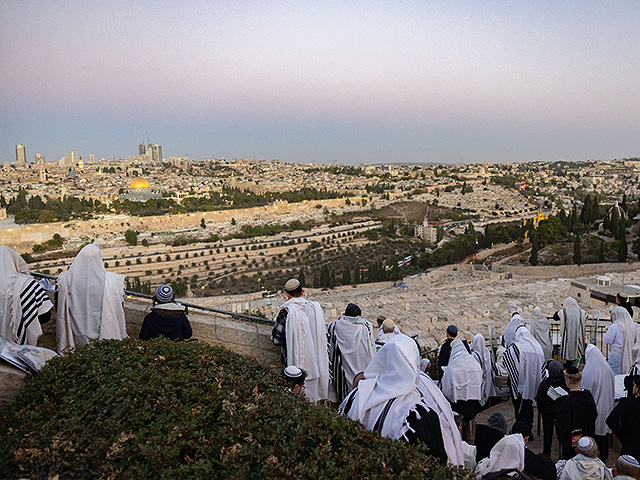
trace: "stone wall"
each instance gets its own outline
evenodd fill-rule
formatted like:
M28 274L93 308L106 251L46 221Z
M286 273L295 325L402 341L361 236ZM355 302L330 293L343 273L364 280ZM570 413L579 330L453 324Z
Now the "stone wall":
M492 271L500 273L511 273L515 276L520 276L532 279L567 278L578 278L591 277L616 272L630 272L638 270L640 266L637 262L628 262L626 263L607 263L576 265L546 266L511 265L497 264L492 264Z
M199 311L192 309L188 315L193 331L193 338L197 338L199 342L203 342L213 345L221 345L237 353L252 357L267 366L280 367L280 348L273 345L270 339L272 326L238 320L217 313ZM12 401L24 383L26 375L21 370L4 363L0 363L0 405ZM130 337L137 338L149 304L133 299L127 299L125 306L125 313L127 324L127 332ZM37 345L56 350L55 329L55 317L52 321L43 327L43 334L40 338Z

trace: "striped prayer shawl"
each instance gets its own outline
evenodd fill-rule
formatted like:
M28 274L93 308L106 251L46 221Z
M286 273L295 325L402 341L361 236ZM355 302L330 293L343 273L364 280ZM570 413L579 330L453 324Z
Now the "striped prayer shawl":
M351 385L348 384L344 371L342 361L342 354L335 335L335 329L336 323L333 322L329 325L327 334L328 338L330 356L329 360L330 368L330 381L333 383L336 393L338 405L344 400L351 390Z
M28 279L25 286L20 293L20 303L22 311L22 315L16 331L16 343L22 345L26 344L27 340L27 331L33 322L37 321L39 308L48 298L43 288L33 279Z
M520 351L517 345L514 342L506 351L504 355L504 364L508 372L509 384L514 399L518 398L519 371L518 368L520 361Z

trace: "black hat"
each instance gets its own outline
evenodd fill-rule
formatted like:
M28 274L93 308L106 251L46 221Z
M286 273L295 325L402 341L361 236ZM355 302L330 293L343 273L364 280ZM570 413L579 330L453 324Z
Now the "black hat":
M345 316L356 317L361 315L361 309L355 304L351 303L347 305L345 312Z
M551 458L543 454L538 454L532 455L525 462L524 473L525 473L542 480L556 480L557 474L554 462Z

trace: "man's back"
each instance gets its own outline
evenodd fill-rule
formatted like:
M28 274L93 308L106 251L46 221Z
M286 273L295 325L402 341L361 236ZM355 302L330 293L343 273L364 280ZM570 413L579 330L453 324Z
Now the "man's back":
M575 455L575 443L580 436L593 436L595 431L595 423L597 415L597 411L594 399L591 393L587 390L571 390L568 396L560 408L556 418L557 432L560 445L562 458L567 459Z

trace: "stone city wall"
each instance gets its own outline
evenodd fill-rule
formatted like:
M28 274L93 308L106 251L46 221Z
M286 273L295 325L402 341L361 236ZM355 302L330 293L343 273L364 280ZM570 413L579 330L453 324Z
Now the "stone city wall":
M499 273L510 273L531 279L570 278L581 278L620 272L618 273L636 271L640 266L637 262L628 262L626 263L607 263L576 265L544 266L539 266L492 264L492 271Z
M25 252L31 252L33 245L49 240L57 233L67 240L72 239L91 238L104 235L123 236L127 228L142 232L154 232L171 231L195 228L200 228L200 222L204 218L206 223L229 223L233 219L239 223L259 220L262 223L277 221L279 215L295 213L315 212L318 205L322 205L322 209L345 207L345 198L336 199L307 201L297 203L277 202L269 205L244 209L239 209L203 212L196 212L179 215L166 215L143 217L132 217L124 215L108 215L94 220L62 222L47 224L35 224L4 229L0 229L0 244L14 249L20 253Z

